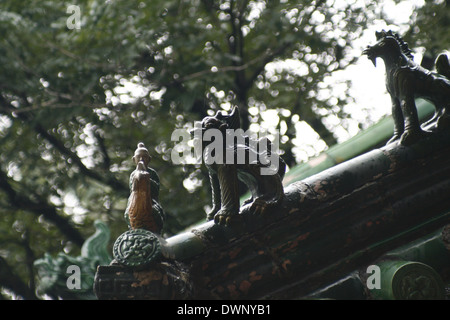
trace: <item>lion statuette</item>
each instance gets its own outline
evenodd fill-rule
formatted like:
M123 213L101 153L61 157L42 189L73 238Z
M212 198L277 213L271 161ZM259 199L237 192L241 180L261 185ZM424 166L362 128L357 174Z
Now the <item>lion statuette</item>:
M251 198L244 202L244 206L249 205L250 209L244 211L259 214L265 213L267 209L278 205L284 196L282 181L286 168L285 162L273 151L271 141L265 137L256 139L240 130L240 120L238 107L234 107L229 115L219 111L213 116L205 117L202 121L200 127L194 130L195 135L199 135L202 139L202 154L203 160L208 170L212 192L212 209L207 215L207 220L213 220L219 224L228 224L240 213L240 197L238 180L242 181L251 192ZM215 140L210 143L203 143L211 137L215 135Z

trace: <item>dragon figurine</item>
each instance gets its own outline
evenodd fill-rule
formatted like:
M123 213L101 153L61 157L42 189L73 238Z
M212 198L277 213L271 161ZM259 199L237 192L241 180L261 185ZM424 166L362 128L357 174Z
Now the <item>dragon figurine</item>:
M392 102L392 114L394 121L394 135L388 142L388 144L399 140L402 145L411 145L423 137L429 135L430 132L421 129L436 121L436 129L441 130L450 126L450 120L448 106L450 102L450 65L446 54L440 54L436 60L436 72L429 71L414 62L412 52L405 41L397 34L391 31L382 30L381 32L376 32L377 43L366 48L363 52L375 65L378 57L384 60L386 71L386 86ZM436 108L434 116L421 127L418 117L415 102L415 98L422 98L431 102Z
M110 228L103 222L97 219L94 223L96 231L83 243L80 256L71 256L61 252L54 256L47 253L41 258L34 261L34 267L36 268L38 280L37 293L42 296L46 295L54 299L67 299L71 300L75 299L90 300L97 299L93 291L94 276L98 266L103 265L108 265L112 260L108 252L108 248L110 237ZM81 272L80 285L80 289L69 289L67 285L68 277L67 271L69 267L74 265L79 267Z
M207 220L213 220L219 224L227 224L240 213L240 204L238 180L242 181L248 188L253 196L244 202L244 206L249 205L249 211L255 214L263 214L267 208L276 206L282 199L284 195L282 183L286 167L285 163L277 154L275 168L270 174L262 174L261 169L274 164L260 160L270 158L273 153L270 140L264 137L256 140L248 135L242 134L242 142L224 143L220 146L221 150L215 150L216 154L220 153L223 157L222 161L212 162L208 160L208 155L214 152L212 143L206 145L202 143L202 153L209 175L212 192L213 208L207 215ZM238 107L234 107L231 113L227 115L219 111L213 116L206 117L201 121L200 133L202 137L210 129L217 129L225 138L230 132L240 132L240 119ZM225 155L229 151L232 155L232 163L225 161ZM245 154L245 161L238 161L239 154Z

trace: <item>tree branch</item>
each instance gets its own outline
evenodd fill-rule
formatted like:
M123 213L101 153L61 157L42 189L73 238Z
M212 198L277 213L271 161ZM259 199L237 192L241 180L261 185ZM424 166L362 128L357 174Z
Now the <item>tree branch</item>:
M55 207L51 205L44 199L33 200L25 196L28 192L18 192L10 185L10 179L6 174L6 173L0 170L0 187L8 196L11 205L18 209L24 210L38 215L42 215L46 220L54 224L67 238L78 246L82 246L85 240L79 231L71 225L70 220L67 219L59 215Z
M86 167L83 163L80 157L74 152L64 146L64 144L53 135L51 134L39 124L35 124L34 127L35 131L51 144L62 154L70 158L73 162L80 170L82 174L95 180L101 182L110 186L117 191L122 192L128 191L128 187L113 177L101 174L97 172Z
M25 252L25 261L27 266L29 277L29 287L32 292L35 292L36 287L35 285L35 281L34 262L36 259L35 255L30 245L30 233L28 229L26 229L23 234L22 236L22 240L19 244L24 248Z
M108 154L108 152L105 144L105 140L101 133L100 134L99 130L94 130L94 136L98 142L99 148L102 154L103 161L102 165L104 170L109 170L111 164L111 160Z
M82 174L95 180L110 186L110 187L119 192L128 192L128 186L109 175L103 175L93 170L86 167L83 163L81 159L76 153L65 147L64 143L56 137L48 132L42 125L36 122L32 121L27 113L16 113L14 108L8 104L8 103L0 94L0 105L1 107L0 112L11 117L12 113L16 114L17 117L23 121L30 123L31 127L44 139L54 146L59 152L72 160L74 165L78 167Z
M38 299L33 290L32 290L24 283L20 277L16 275L8 264L6 260L0 256L0 285L3 287L8 289L28 300L36 300Z

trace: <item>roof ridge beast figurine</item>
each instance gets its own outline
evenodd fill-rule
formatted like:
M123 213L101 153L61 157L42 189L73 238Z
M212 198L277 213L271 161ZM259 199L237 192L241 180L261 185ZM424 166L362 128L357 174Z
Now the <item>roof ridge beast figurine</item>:
M225 137L226 141L222 138L222 142L217 144L215 139L212 143L202 143L202 155L209 174L212 192L213 208L207 215L207 220L213 220L219 224L229 224L239 213L248 212L255 214L260 214L265 212L267 208L277 206L284 196L282 181L285 173L286 164L272 149L272 142L263 136L257 140L244 133L240 126L240 119L238 107L234 107L229 115L219 111L213 116L207 116L201 122L201 126L194 131L194 136L200 134L203 140L210 129L220 137ZM251 206L240 212L240 201L238 189L238 179L247 185L251 193L252 197L243 203ZM218 161L209 161L213 153Z
M435 63L437 72L432 72L416 64L406 42L397 34L391 31L382 30L381 32L376 32L377 43L366 48L363 52L376 66L376 58L380 57L384 60L386 71L386 86L392 101L392 114L394 121L394 136L389 140L388 144L398 140L404 145L410 145L430 133L421 129L415 103L415 98L423 98L431 102L436 107L435 115L422 126L425 127L435 121L437 131L449 127L450 121L448 106L450 102L450 68L447 54L440 54Z

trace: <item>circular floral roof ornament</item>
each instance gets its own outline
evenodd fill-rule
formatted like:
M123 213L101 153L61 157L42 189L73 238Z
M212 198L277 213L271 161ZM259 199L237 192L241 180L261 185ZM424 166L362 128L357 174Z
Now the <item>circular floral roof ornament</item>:
M114 244L113 251L114 257L118 263L130 267L141 267L147 265L151 262L157 260L161 255L161 249L160 242L157 236L150 231L142 229L136 229L132 230L128 230L118 237Z

